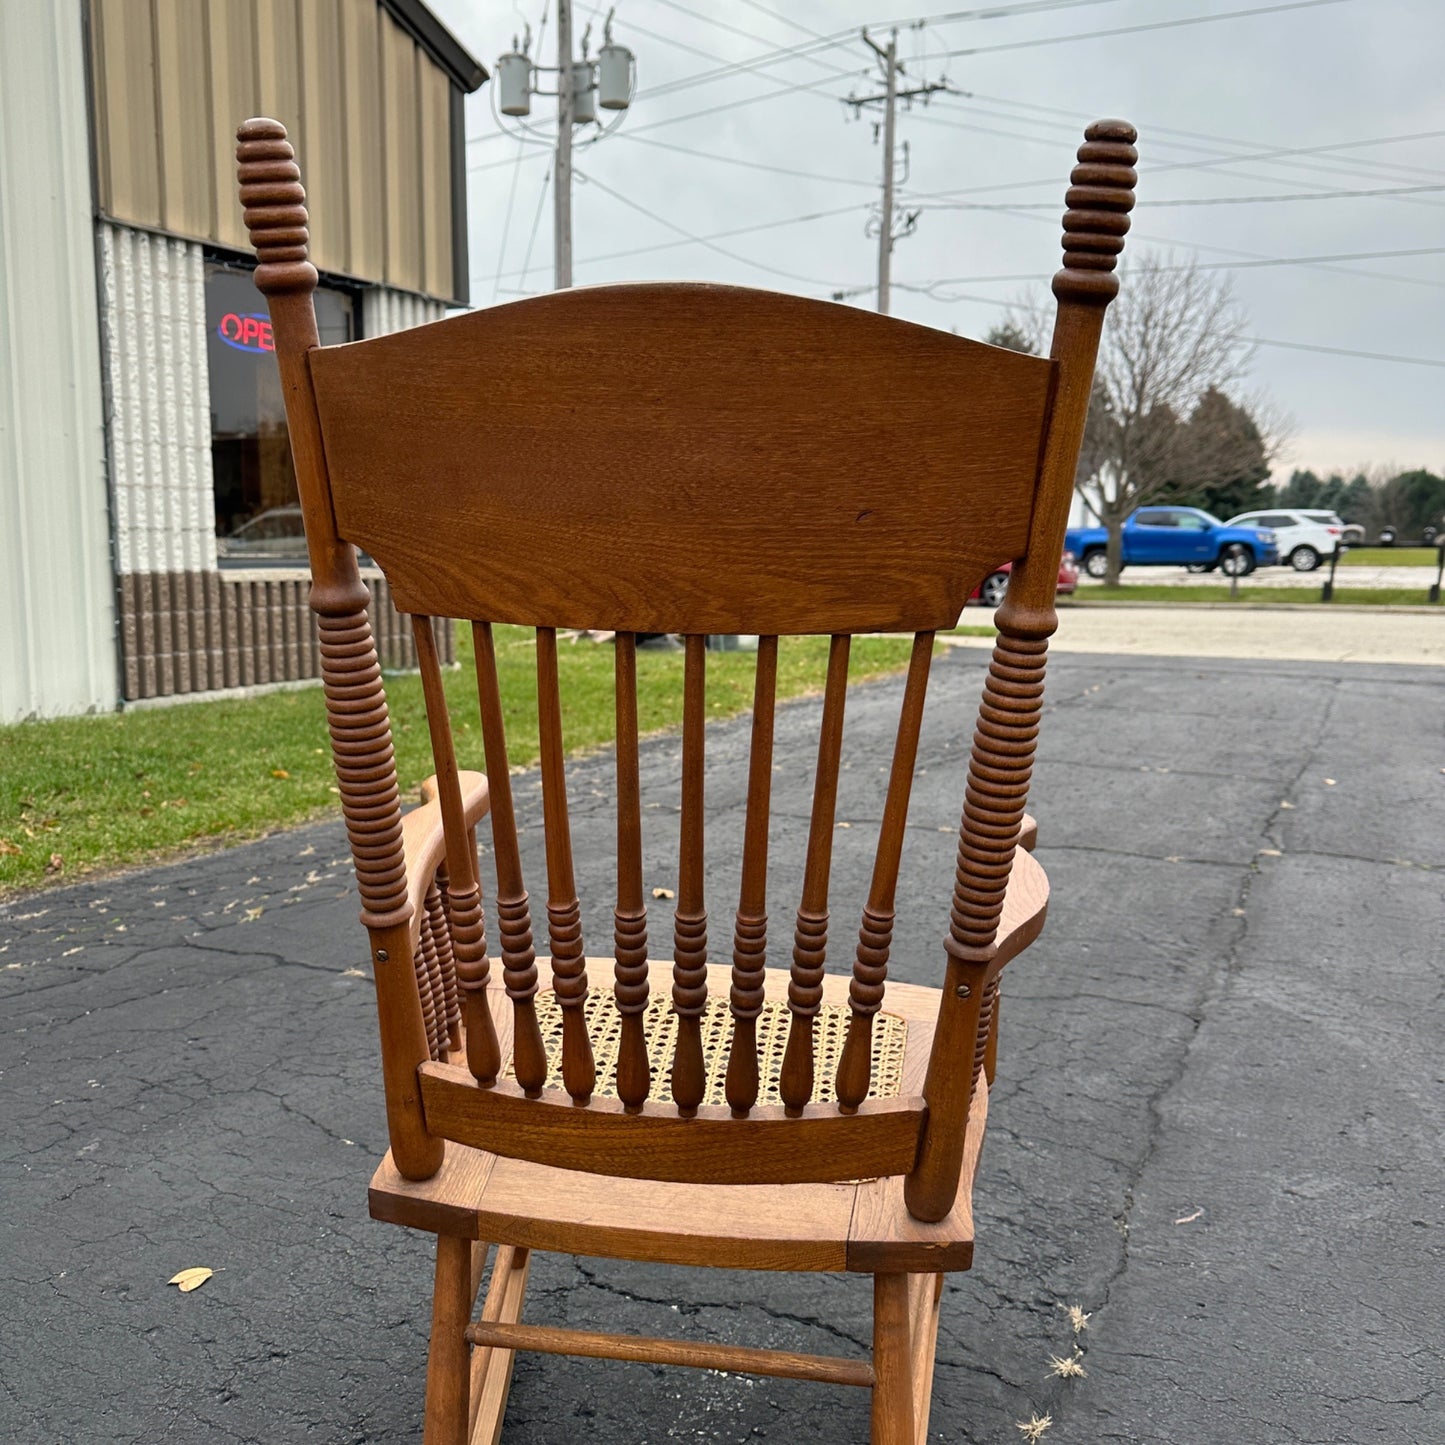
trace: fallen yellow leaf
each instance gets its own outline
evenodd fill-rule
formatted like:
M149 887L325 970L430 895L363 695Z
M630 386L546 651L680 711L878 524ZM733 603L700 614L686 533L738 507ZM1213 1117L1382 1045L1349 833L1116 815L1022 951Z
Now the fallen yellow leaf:
M0 856L19 856L23 854L23 849L15 844L9 838L0 838Z
M188 1293L198 1288L212 1277L214 1271L206 1267L192 1267L179 1272L166 1283L176 1285L182 1293Z
M278 779L289 779L290 775L287 770L280 768L276 768L271 771L271 777Z
M675 891L664 887L656 887L652 889L652 896L656 899L671 899L675 898Z

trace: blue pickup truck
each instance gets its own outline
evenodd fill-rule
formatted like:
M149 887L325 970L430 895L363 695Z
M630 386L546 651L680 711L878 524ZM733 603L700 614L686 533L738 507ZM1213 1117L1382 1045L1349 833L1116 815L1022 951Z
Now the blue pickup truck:
M1261 565L1273 565L1279 561L1276 533L1264 527L1227 525L1205 511L1192 507L1159 506L1136 509L1122 525L1122 561L1125 566L1186 566L1195 571L1212 571L1217 567L1228 576L1245 576ZM1077 557L1089 577L1101 578L1105 576L1107 533L1104 527L1069 528L1064 546Z

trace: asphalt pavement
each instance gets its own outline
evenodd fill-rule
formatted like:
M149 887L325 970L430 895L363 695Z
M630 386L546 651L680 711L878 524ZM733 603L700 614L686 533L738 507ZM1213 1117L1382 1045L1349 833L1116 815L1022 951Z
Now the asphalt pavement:
M976 1267L950 1280L944 1301L930 1440L1017 1443L1019 1423L1049 1416L1046 1445L1109 1441L1201 1445L1418 1445L1443 1439L1441 1202L1445 1197L1445 672L1425 667L1064 654L1054 661L1034 802L1054 897L1045 934L1006 974L1000 1066L978 1186ZM419 1439L430 1279L427 1242L366 1217L365 1186L384 1141L370 985L341 829L328 822L176 865L11 900L0 908L0 1434L7 1442L413 1442ZM864 1391L604 1362L523 1357L502 1438L509 1445L774 1439L799 1445L867 1439ZM529 1320L848 1354L867 1348L867 1279L671 1270L547 1255L533 1267ZM918 983L938 979L968 730L986 655L960 648L939 659L925 727L899 909L895 975ZM832 904L838 953L846 958L866 880L901 684L892 679L851 693ZM774 851L796 855L772 880L779 934L795 903L820 705L813 699L779 709ZM710 729L710 883L715 935L725 936L736 884L748 735L745 718ZM612 879L611 765L602 754L569 769L587 939L602 951ZM673 737L643 745L647 884L675 884L679 752ZM165 1281L190 1265L216 1274L185 1296ZM541 893L540 826L524 836L534 893ZM519 806L536 808L536 777L518 777ZM1077 1352L1083 1376L1050 1373Z

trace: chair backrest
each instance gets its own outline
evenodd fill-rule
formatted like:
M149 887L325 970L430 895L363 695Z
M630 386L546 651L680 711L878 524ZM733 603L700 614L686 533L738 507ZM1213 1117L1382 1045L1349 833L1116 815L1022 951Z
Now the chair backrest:
M1117 121L1089 127L1070 190L1051 357L1025 356L843 306L713 285L625 285L557 293L350 345L318 348L302 186L283 127L257 119L238 131L242 202L271 311L307 528L335 758L377 974L392 1151L403 1174L425 1178L440 1165L442 1136L545 1163L648 1178L761 1182L906 1173L909 1209L927 1219L948 1211L999 968L1028 939L999 937L1036 739L1056 575L1102 318L1132 204L1133 130ZM935 631L952 626L976 584L1005 559L1014 565L973 745L935 1040L921 1097L870 1098L873 1021L883 1002L898 870ZM556 630L568 626L616 631L618 888L613 918L617 1049L615 1100L599 1098L565 782ZM829 879L851 634L887 631L915 634L872 876L854 956L848 1030L834 1078L815 1079L816 1032L827 952ZM793 932L786 1042L773 1103L760 1098L757 1021L763 1007L772 733L779 635L831 636L803 889ZM741 887L733 930L725 1103L707 1103L708 930L703 888L705 639L711 632L760 635ZM650 987L641 846L635 635L671 631L685 636L681 837L673 943L670 1101L656 1100L643 1025ZM445 854L440 880L410 878L385 701L353 547L375 557L414 628L433 748ZM528 897L523 884L492 624L535 626L549 953L561 1028L560 1089L549 1088ZM432 631L438 616L472 620L498 891L500 962L512 1020L499 1039L486 997L489 972L475 850ZM446 1061L462 1015L467 1071Z

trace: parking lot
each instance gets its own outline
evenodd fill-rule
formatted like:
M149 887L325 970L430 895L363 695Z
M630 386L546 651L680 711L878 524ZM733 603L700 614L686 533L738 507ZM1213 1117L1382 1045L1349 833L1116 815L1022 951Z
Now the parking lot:
M1445 674L1431 666L1071 653L1095 615L1074 610L1053 670L1034 801L1055 896L1044 938L1007 973L999 1074L979 1181L977 1265L948 1283L930 1439L1016 1443L1018 1422L1050 1415L1047 1445L1309 1441L1417 1445L1439 1437L1442 987L1442 871L1445 867ZM0 1145L7 1164L0 1256L0 1439L18 1442L399 1442L419 1439L430 1270L424 1242L366 1218L365 1183L385 1142L370 991L341 827L327 822L184 863L36 895L0 906ZM867 1396L820 1386L534 1356L520 1360L503 1440L509 1445L865 1438ZM546 1257L534 1267L528 1320L844 1353L866 1348L869 1295L862 1278L718 1274ZM964 646L940 659L924 732L899 912L896 975L918 983L937 980L968 732L986 655ZM611 761L604 753L571 765L584 924L600 949L612 879ZM710 788L725 805L709 837L714 936L723 937L735 892L747 719L709 733ZM842 953L866 884L881 775L860 762L844 774L832 910ZM774 839L779 855L801 853L819 705L807 700L779 709ZM644 745L648 888L674 882L678 744L668 736ZM884 764L901 687L894 679L851 694L846 744ZM772 884L775 919L789 916L797 879L784 869ZM193 1264L217 1273L185 1296L164 1281ZM1050 1373L1079 1346L1083 1377ZM540 828L530 829L528 866L539 873ZM522 776L518 802L535 804L535 779ZM1090 1316L1076 1336L1067 1307Z

